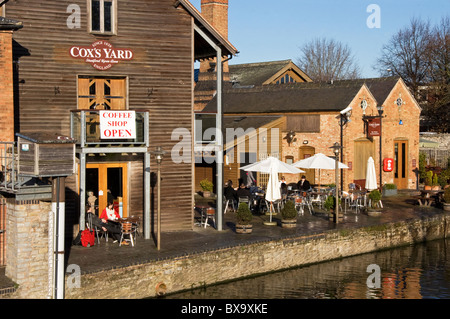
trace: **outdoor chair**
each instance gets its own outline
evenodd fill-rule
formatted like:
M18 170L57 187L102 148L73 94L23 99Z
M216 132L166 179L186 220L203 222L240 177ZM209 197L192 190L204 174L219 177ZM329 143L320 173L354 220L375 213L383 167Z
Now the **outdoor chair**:
M108 242L108 231L102 231L104 230L100 227L96 226L93 225L92 217L93 215L92 213L88 213L86 214L87 218L86 223L86 227L95 231L96 236L98 244L100 244L100 238L103 237L107 240L105 241Z
M104 231L101 227L95 226L94 228L96 235L98 244L100 244L100 238L104 237L106 240L107 243L108 241L108 231Z
M229 207L234 211L236 210L235 205L235 201L231 199L226 199L224 195L223 200L225 204L224 213L225 215L228 210L228 206Z
M305 208L306 207L307 207L311 215L314 213L314 208L313 208L310 196L306 195L307 196L300 196L295 198L295 207L298 211L299 215L303 215Z
M206 210L206 219L204 223L204 227L205 229L208 225L209 227L208 220L211 219L212 219L214 223L214 226L216 222L215 217L215 210L212 208L210 208Z
M250 210L251 204L250 199L247 197L239 197L238 206L241 203L247 203L247 204Z
M121 237L119 246L121 246L123 240L128 241L130 241L133 247L136 239L136 228L134 224L130 222L123 222L122 225Z
M136 229L136 236L141 236L141 238L143 234L140 231L140 229L142 218L143 217L139 216L132 215L130 218L131 221L133 222Z

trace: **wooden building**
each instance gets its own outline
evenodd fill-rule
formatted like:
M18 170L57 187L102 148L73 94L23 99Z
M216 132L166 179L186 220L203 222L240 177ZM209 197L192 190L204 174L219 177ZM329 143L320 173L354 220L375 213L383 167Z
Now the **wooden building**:
M37 132L77 137L77 173L67 179L66 198L67 219L78 230L78 221L82 218L88 190L93 191L98 200L98 210L102 210L106 204L109 189L123 216L143 216L147 208L154 217L156 186L147 177L156 172L156 164L150 152L159 145L167 152L161 166L162 183L161 187L162 231L184 230L193 228L193 179L194 163L191 152L184 155L189 161L175 162L171 157L171 150L180 140L172 140L172 132L180 127L193 132L193 116L194 62L218 57L230 58L238 52L187 0L76 0L68 2L55 0L41 1L10 0L2 7L4 16L21 22L24 28L13 34L12 44L13 54L14 132L25 135ZM114 120L125 114L135 117L135 135L101 137L101 114L107 114L105 110L113 111ZM125 120L116 125L125 125Z

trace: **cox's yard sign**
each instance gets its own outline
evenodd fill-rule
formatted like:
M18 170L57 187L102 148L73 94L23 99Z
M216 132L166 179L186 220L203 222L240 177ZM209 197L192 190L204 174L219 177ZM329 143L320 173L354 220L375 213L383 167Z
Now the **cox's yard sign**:
M101 139L136 139L136 118L135 111L100 111L100 123Z
M93 43L89 47L81 46L72 46L69 51L70 56L74 58L84 59L85 63L90 63L93 67L99 70L107 70L120 61L125 60L131 60L133 57L133 52L128 49L117 49L112 46L112 44L104 40L100 40Z

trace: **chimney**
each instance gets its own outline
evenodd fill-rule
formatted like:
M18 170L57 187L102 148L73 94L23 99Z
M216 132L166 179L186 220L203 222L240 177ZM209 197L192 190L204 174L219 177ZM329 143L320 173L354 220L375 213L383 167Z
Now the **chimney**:
M201 0L201 13L206 20L226 39L228 40L228 0ZM213 62L213 60L202 61L200 68L200 73L216 72L215 67L216 63L215 58ZM228 79L229 73L228 62L224 62L223 67L224 79Z
M0 97L1 95L0 104L0 127L2 128L0 132L0 141L5 141L10 142L14 141L14 98L13 75L13 47L12 43L13 35L13 31L20 29L22 27L22 23L15 20L7 19L0 16ZM0 6L0 14L2 8Z

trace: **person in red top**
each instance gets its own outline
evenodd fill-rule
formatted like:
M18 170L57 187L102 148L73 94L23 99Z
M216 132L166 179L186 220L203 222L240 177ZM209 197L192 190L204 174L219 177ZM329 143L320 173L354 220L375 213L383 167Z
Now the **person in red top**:
M114 221L120 218L120 216L116 211L112 202L108 202L107 206L105 208L102 212L100 216L101 221L105 224L108 224L108 221ZM129 245L128 242L124 241L121 243L124 245ZM118 228L115 230L119 230L119 234L120 232L120 226L118 226L114 228ZM114 238L113 242L117 242L118 238ZM111 232L109 229L107 231ZM115 232L116 231L112 232L115 233ZM111 223L114 224L116 223Z
M100 218L105 224L108 220L112 220L113 221L120 218L120 215L114 210L114 206L112 202L108 202L107 206L105 208L102 212L100 216Z

